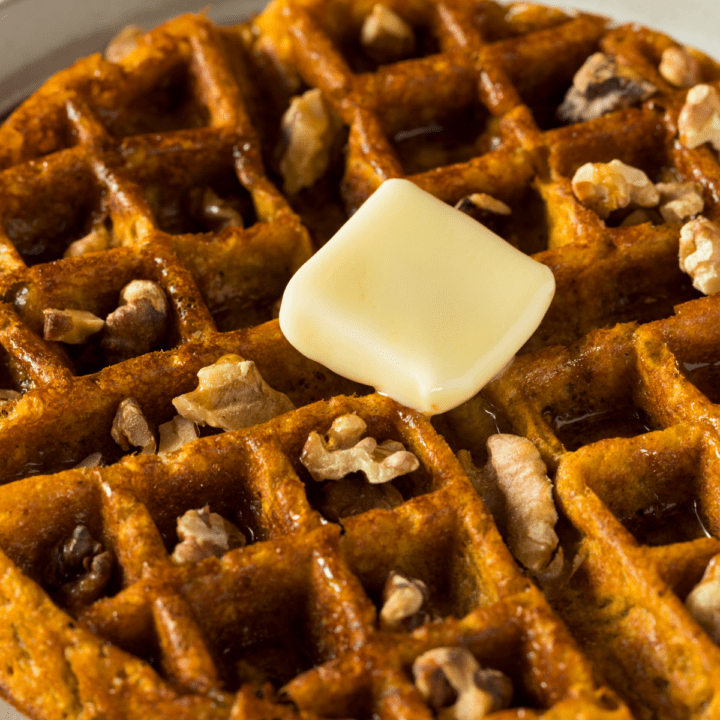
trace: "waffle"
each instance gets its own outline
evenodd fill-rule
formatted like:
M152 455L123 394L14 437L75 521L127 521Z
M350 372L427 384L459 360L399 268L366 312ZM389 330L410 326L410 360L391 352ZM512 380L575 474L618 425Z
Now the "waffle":
M604 218L578 200L571 181L582 164L618 160L645 171L653 183L692 179L700 184L705 218L719 220L720 166L710 145L689 149L678 142L678 118L686 96L657 69L672 39L638 26L612 27L605 18L520 3L399 0L386 4L414 28L415 43L402 60L377 63L357 42L374 3L344 0L275 0L257 17L232 27L217 27L201 14L179 17L147 33L130 34L130 48L108 60L94 55L55 75L0 125L0 385L7 398L0 406L0 661L0 694L23 713L38 720L87 717L292 718L456 718L425 695L413 669L431 652L446 647L510 678L513 691L496 718L708 718L720 715L720 651L683 604L720 548L717 491L719 301L698 292L677 265L681 223L658 221L626 226L617 215ZM553 270L558 291L544 321L509 367L468 404L432 420L306 359L288 344L273 317L288 279L386 178L404 177L453 206L482 193L511 209L482 217L500 235ZM551 572L532 572L515 561L509 547L512 530L482 501L465 449L479 468L487 462L486 441L500 431L532 440L553 479L560 543ZM228 355L252 361L270 387L288 397L295 409L221 433L209 428L174 451L155 454L157 429L176 417L175 400L198 387L198 373ZM332 439L336 422L361 417L367 438L398 443L417 458L416 468L379 487L355 474L342 483L318 482L302 460L312 433ZM129 282L150 280L167 301L165 325L139 342L137 326L115 343L108 326L73 345L48 331L48 315L62 325L64 309L114 316ZM654 94L591 119L561 120L564 97L587 58L599 50L655 87ZM307 187L291 187L281 154L292 130L284 124L293 97L318 88L336 130L324 167ZM236 546L190 562L177 560L184 537L178 519L190 512L241 531ZM426 596L426 618L415 627L384 625L386 584L393 573L413 580ZM115 419L131 397L147 422L152 448L118 435ZM720 89L720 65L694 50L700 80Z

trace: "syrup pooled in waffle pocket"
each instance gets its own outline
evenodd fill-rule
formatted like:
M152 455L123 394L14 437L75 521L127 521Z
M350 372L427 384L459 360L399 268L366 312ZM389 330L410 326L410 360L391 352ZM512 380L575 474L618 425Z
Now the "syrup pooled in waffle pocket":
M102 56L93 56L54 76L0 126L1 353L0 460L0 691L28 717L305 718L711 718L720 712L717 616L719 356L716 246L718 231L720 66L700 53L642 27L613 27L603 18L533 5L445 0L371 2L283 0L235 27L216 27L204 16L183 16L147 33L130 30ZM557 292L543 321L509 366L470 401L432 419L332 372L293 349L273 319L288 279L385 180L403 178L480 221L553 272Z

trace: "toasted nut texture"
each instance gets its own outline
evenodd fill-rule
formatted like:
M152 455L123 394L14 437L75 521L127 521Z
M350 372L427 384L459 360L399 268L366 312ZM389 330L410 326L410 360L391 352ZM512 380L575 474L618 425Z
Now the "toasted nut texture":
M416 687L430 707L437 712L440 720L478 720L489 714L509 707L512 700L513 689L510 679L499 671L491 669L482 669L471 653L461 647L441 647L429 651L419 656L413 664L413 673ZM454 697L458 698L451 706Z
M679 47L670 47L663 51L659 67L659 71L663 78L676 87L681 88L689 88L701 82L701 69L698 60L684 49Z
M593 210L603 219L607 218L612 211L632 205L643 207L653 207L658 204L660 197L654 185L642 170L629 166L616 158L609 163L585 163L575 173L572 180L572 189L579 202Z
M105 321L90 312L77 310L44 309L44 340L57 341L69 344L83 344L94 334L103 329Z
M21 393L17 391L9 389L0 389L0 404L11 402L18 400L22 397Z
M140 406L134 398L128 397L121 402L116 413L111 430L111 436L123 450L128 451L134 448L141 448L141 454L151 454L156 452L156 442Z
M71 536L58 542L51 552L49 561L45 568L44 577L45 582L62 603L72 609L94 602L100 595L109 581L114 564L114 555L111 550L104 550L102 544L94 540L88 529L83 525L77 525Z
M655 186L660 195L660 213L665 221L671 223L679 223L702 212L704 205L702 186L697 182L691 181L689 182L681 182L659 183Z
M573 83L558 110L558 117L563 121L573 123L595 119L614 110L626 108L648 98L657 91L656 86L646 80L633 69L618 64L613 57L598 52L590 56L574 76Z
M138 38L144 34L143 29L135 25L128 25L121 30L116 36L111 39L104 52L104 58L110 62L119 63L128 55L138 47Z
M178 414L171 420L158 426L159 436L159 442L158 455L163 456L177 450L186 444L198 438L197 428L194 422Z
M707 142L711 143L716 150L720 152L720 95L715 88L706 84L699 84L688 91L685 102L678 117L678 126L680 143L691 150Z
M284 189L289 195L294 195L304 188L312 186L327 170L339 127L339 122L331 108L326 103L320 90L315 88L293 98L289 107L282 117L281 125L284 141L284 154L280 161L280 170L284 180Z
M177 534L180 542L176 545L170 559L177 563L195 563L210 557L220 557L231 549L242 547L246 544L246 539L243 533L232 523L226 520L218 514L209 511L209 506L203 508L190 510L177 519Z
M662 218L655 209L638 208L631 213L620 222L620 227L629 227L647 223L656 224L662 222Z
M207 186L203 188L194 188L191 194L191 201L194 213L199 219L203 221L214 231L219 231L227 227L235 226L240 228L244 226L243 219L238 209L230 202L221 198L211 187Z
M715 643L720 644L720 556L716 556L710 560L700 581L691 591L686 598L685 605L690 613L700 626L705 630Z
M311 432L302 451L301 460L316 481L331 480L339 480L353 472L362 471L370 484L385 483L397 477L416 470L419 466L419 461L413 453L406 451L401 443L387 439L379 445L372 437L360 438L367 428L365 422L356 415L347 415L336 418L328 434L327 441L316 432Z
M133 280L120 291L119 307L107 316L105 333L101 344L109 361L118 362L147 353L156 348L162 341L167 331L169 323L168 303L165 293L160 285L152 281L144 280Z
M381 64L395 62L407 58L412 55L415 49L415 36L412 28L406 21L385 5L379 3L374 5L372 10L363 23L360 35L360 42L366 54L377 63Z
M559 542L554 529L558 517L553 499L552 484L546 474L546 467L533 443L522 437L506 434L495 434L487 440L489 459L484 469L487 480L497 485L503 493L507 511L508 544L512 553L521 564L533 571L540 571L548 565Z
M427 599L428 593L427 586L421 580L408 578L395 572L391 572L385 584L383 592L383 605L379 614L380 628L387 631L404 630L410 630L422 624L427 618L427 613L422 612L422 608Z
M84 237L71 243L66 249L64 253L64 257L75 257L87 254L93 252L100 252L105 250L109 247L110 241L110 234L105 225L100 225Z
M699 217L686 223L681 229L679 251L679 259L680 269L692 277L694 287L708 296L720 292L720 226L703 216Z
M198 373L199 385L194 391L175 398L173 404L179 414L195 423L220 428L227 431L236 430L265 422L279 415L293 410L294 406L287 396L269 387L252 361L246 361L236 354L229 354L222 357L214 364L201 369Z
M104 460L102 455L99 451L91 454L75 466L75 469L101 467L105 465Z
M512 211L508 205L501 201L485 193L474 193L463 198L455 204L455 208L468 214L481 213L485 213L501 215L510 215Z
M575 13L571 10L564 12L558 8L540 6L534 3L521 3L514 3L508 7L504 20L513 27L515 31L523 33L535 30L550 28L567 20Z

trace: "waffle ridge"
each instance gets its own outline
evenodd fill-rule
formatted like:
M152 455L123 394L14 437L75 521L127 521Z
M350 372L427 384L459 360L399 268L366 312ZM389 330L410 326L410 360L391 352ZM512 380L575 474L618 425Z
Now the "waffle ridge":
M678 266L679 222L623 226L583 206L573 193L571 179L581 164L619 159L648 173L652 181L693 180L701 184L705 218L720 221L720 164L708 144L691 150L678 143L678 117L687 92L670 85L657 68L670 37L638 26L613 26L606 18L523 3L451 0L393 0L386 3L417 32L416 56L381 65L363 56L356 38L375 3L364 0L273 0L261 14L235 26L218 27L203 15L184 15L136 37L134 48L115 63L94 55L53 76L0 125L0 386L22 393L0 407L0 694L32 719L166 717L222 719L438 718L413 682L412 663L432 648L460 647L513 680L512 706L491 715L499 718L710 718L720 716L720 650L685 608L684 600L720 549L716 459L720 445L719 296L702 297ZM486 193L510 206L512 214L485 219L501 236L552 269L558 289L547 316L516 359L472 401L471 411L428 418L302 357L284 338L273 315L288 278L388 178L405 177L452 206L473 193ZM252 427L202 436L165 456L124 452L110 434L119 403L134 397L154 429L176 414L171 400L196 388L198 371L231 354L253 361L270 386L288 395L296 409ZM560 576L533 575L519 566L455 453L468 448L479 467L487 460L485 441L502 430L533 441L553 480L564 559ZM350 490L341 509L300 460L309 433L327 434L335 420L350 414L363 418L370 438L400 442L418 458L420 468L390 483L402 500L390 505ZM82 346L43 339L44 312L55 307L109 315L131 280L151 280L162 288L170 306L168 330L152 351L116 361L96 335ZM277 150L287 138L280 121L292 97L316 87L339 120L341 148L314 186L286 193ZM585 59L600 50L655 85L651 98L582 123L562 124L554 113ZM67 594L49 579L49 558L82 525L114 560L100 594ZM239 527L248 545L182 565L170 558L179 540L176 519L204 505ZM424 581L432 620L408 632L379 628L383 586L392 571ZM195 209L198 192L208 189L238 210L245 222L219 228ZM68 246L94 231L108 238L105 250L66 256ZM695 50L703 81L720 90L720 65ZM75 467L98 451L106 466Z

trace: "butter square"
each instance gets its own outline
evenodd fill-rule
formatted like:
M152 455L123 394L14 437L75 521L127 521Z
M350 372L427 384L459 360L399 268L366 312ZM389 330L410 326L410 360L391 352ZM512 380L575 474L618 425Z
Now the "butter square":
M441 201L404 179L386 180L324 247L302 266L291 279L283 296L279 319L282 332L298 351L345 377L368 385L409 407L430 414L445 412L472 397L508 363L539 325L552 300L555 286L552 272L505 241L477 221Z

